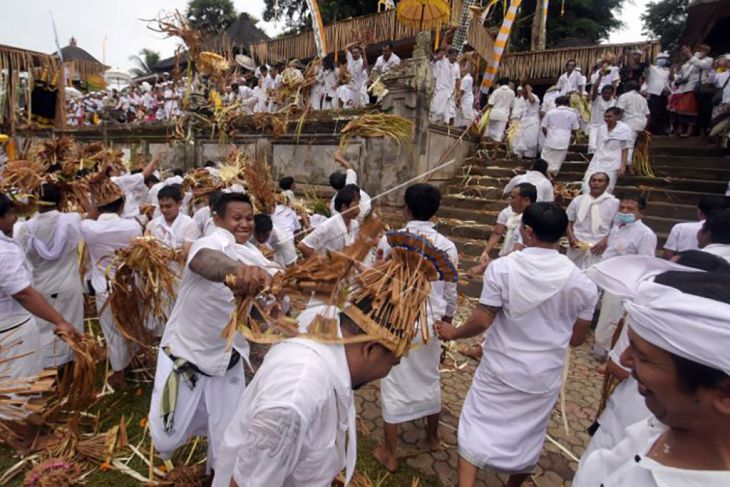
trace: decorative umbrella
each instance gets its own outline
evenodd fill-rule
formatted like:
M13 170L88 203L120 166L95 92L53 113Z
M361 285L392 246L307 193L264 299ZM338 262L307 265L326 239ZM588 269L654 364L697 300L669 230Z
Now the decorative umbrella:
M397 5L397 16L398 22L416 29L423 30L439 30L443 24L447 24L450 16L450 9L448 3L444 0L401 0Z
M104 79L108 85L116 85L117 88L121 86L125 86L130 84L133 80L132 76L125 72L111 70L107 70L104 74Z
M67 86L66 88L65 86L65 95L70 98L79 98L83 97L83 93L74 87Z

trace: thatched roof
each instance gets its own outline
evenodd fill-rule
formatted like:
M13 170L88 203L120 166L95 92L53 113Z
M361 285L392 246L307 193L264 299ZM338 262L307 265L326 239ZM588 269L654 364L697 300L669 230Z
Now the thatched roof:
M85 50L77 46L77 42L75 38L71 37L69 45L62 47L60 51L64 62L78 60L92 62L102 64L102 63ZM57 54L55 52L51 54Z

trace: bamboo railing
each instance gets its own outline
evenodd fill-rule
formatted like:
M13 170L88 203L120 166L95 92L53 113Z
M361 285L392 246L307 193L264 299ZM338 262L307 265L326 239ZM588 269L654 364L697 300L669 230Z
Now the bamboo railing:
M597 60L607 53L614 53L619 59L625 49L641 49L644 53L643 59L653 62L662 48L657 40L637 43L614 44L535 51L507 54L502 59L497 76L525 82L533 80L548 79L552 78L557 79L561 74L567 61L573 59L582 70L584 75L589 76Z
M367 32L371 43L379 43L414 38L419 30L400 24L397 19L396 10L390 10L385 12L358 17L333 24L324 27L324 32L329 52L339 51L349 44L360 40L363 34ZM258 63L272 63L298 59L302 60L315 57L317 53L313 33L309 31L304 33L280 38L251 45L248 50ZM468 42L482 58L486 59L491 51L493 44L493 39L486 29L477 23L472 23L469 33ZM458 23L462 0L451 0L451 11L450 24Z

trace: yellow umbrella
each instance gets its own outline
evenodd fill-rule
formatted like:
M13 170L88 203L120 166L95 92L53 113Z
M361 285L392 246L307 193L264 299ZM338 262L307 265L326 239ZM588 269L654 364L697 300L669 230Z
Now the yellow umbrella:
M397 5L397 16L398 22L416 29L423 30L439 30L443 24L447 24L450 16L450 9L448 3L444 0L401 0Z

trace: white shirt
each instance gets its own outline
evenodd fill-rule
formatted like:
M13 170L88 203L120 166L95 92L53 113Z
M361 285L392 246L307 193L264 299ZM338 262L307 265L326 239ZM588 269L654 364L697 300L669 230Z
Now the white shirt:
M89 258L92 286L97 293L107 293L107 271L110 279L115 275L115 269L110 266L116 250L127 247L134 239L142 234L142 229L136 221L122 218L117 214L107 213L100 215L97 220L84 219L80 225L82 237L86 244Z
M560 95L566 95L571 92L577 92L581 91L581 87L584 82L584 79L581 73L575 70L569 75L567 72L562 74L557 82L557 86L560 92Z
M606 101L602 96L598 95L591 103L591 112L590 125L597 128L602 125L606 125L604 117L605 112L608 108L616 106L617 101L615 97Z
M501 256L509 254L517 244L522 244L521 234L520 231L522 214L517 214L512 210L511 206L508 206L499 212L497 219L497 224L505 225L506 229L503 243L499 255Z
M693 55L682 67L678 75L679 79L684 79L688 81L676 87L676 92L681 93L685 93L693 91L697 88L700 83L708 82L708 75L712 68L713 62L713 58L707 56L702 58Z
M730 262L730 245L724 244L710 244L701 249L703 251L717 256L723 258L729 262Z
M635 131L643 131L646 126L650 112L646 98L634 90L623 94L618 98L617 107L623 109L623 115L621 121L625 123Z
M619 207L620 201L615 197L606 198L596 203L600 222L597 226L597 231L594 230L593 219L593 213L590 208L583 220L579 219L579 210L586 200L592 200L590 193L584 193L573 199L569 205L566 211L569 221L573 223L573 232L576 238L580 241L594 244L606 237L609 233Z
M229 425L219 448L213 487L228 487L232 478L240 487L280 486L285 487L327 487L349 461L354 462L354 452L347 451L355 447L354 398L348 365L343 345L327 345L304 339L291 339L272 347L250 385L246 387L234 417ZM313 319L312 312L316 307L304 311L297 320ZM347 431L351 437L349 441L345 438Z
M374 68L375 71L379 71L382 73L386 73L401 64L401 60L395 53L391 53L390 59L386 60L383 55L382 55L377 58Z
M295 237L293 236L302 229L301 225L299 221L299 217L293 209L285 205L277 204L274 213L271 217L274 227L278 228L290 237Z
M140 215L139 207L142 202L144 202L147 196L148 190L144 182L144 176L141 172L134 174L128 174L110 178L112 182L118 185L124 195L125 200L122 218L134 218Z
M203 235L206 224L211 217L211 210L209 206L204 206L197 209L194 213L192 218L198 227L199 230Z
M660 96L664 92L670 90L670 85L669 76L670 72L668 68L655 65L649 67L646 79L646 91L651 95Z
M595 284L564 256L553 250L530 247L495 260L487 268L484 275L484 284L479 302L484 305L501 308L489 330L484 346L484 356L489 358L482 363L491 373L510 386L528 393L541 393L556 389L560 385L565 354L575 322L579 319L591 321L597 299L597 290ZM552 268L563 274L564 278L551 297L540 300L536 307L518 314L514 313L512 298L523 292L521 287L510 292L510 287L521 281L513 279L515 272L515 262L523 258L520 254L547 264ZM548 284L549 276L533 276L544 281L537 284ZM525 291L524 299L530 299L529 292Z
M456 87L455 82L461 78L458 63L451 63L448 58L445 56L439 60L432 63L432 71L435 81L434 93L441 92L454 92Z
M551 149L564 150L569 147L572 133L572 131L580 129L580 124L579 117L576 111L569 107L561 106L546 114L542 122L542 128L547 128L547 133L544 146Z
M0 282L0 331L9 329L25 321L31 314L24 308L12 297L32 285L32 271L21 247L17 242L0 232L0 274L2 278Z
M359 202L360 211L359 218L360 220L369 214L372 208L371 197L360 187L360 204ZM352 184L357 185L358 179L357 173L351 169L346 169L346 179L345 184L348 185ZM330 210L331 214L337 213L335 206L335 201L336 195L331 198L330 205Z
M611 131L606 124L599 126L596 145L597 147L590 164L593 169L609 173L620 170L622 159L622 151L629 148L629 142L633 137L632 128L619 120L616 125Z
M159 216L148 223L147 228L147 232L168 247L175 249L181 249L184 243L192 243L201 236L201 232L194 220L190 217L180 212L172 224L168 224L164 216Z
M361 93L365 91L368 79L368 75L367 71L364 67L364 61L362 57L357 60L354 59L349 49L347 52L347 59L348 71L351 76L348 86L354 93Z
M507 85L503 85L496 88L489 98L488 103L492 108L489 117L490 121L500 121L504 122L508 121L510 117L510 113L515 96L514 91Z
M624 486L639 487L699 487L724 487L730 484L730 471L713 471L691 470L665 466L648 457L648 453L667 428L652 416L625 429L624 439L612 449L596 450L581 460L572 485L576 487L620 487Z
M722 99L721 103L726 104L730 103L730 81L728 81L730 78L730 71L726 71L722 73L717 73L715 80L715 86L723 90Z
M232 292L224 283L211 281L190 270L189 264L201 249L212 249L223 253L230 258L251 265L257 265L272 273L274 267L254 246L237 244L233 235L225 229L218 227L211 235L198 240L193 244L184 270L176 302L165 329L160 347L170 346L171 354L184 359L194 364L203 372L212 376L223 376L227 370L232 352L227 346L227 340L220 335L228 323L234 308L234 297ZM236 332L232 344L245 360L248 360L249 346L242 334Z
M505 186L503 193L508 195L517 185L524 183L529 183L534 185L537 190L537 202L554 202L554 190L553 185L550 180L538 171L528 171L524 174L518 175L512 178L509 183Z
M526 101L524 97L515 96L512 105L511 110L510 119L521 119L524 112L526 108Z
M673 226L663 248L677 253L689 250L694 250L699 249L699 245L697 237L697 233L701 230L704 224L704 221L692 222L679 223Z
M525 107L521 119L524 127L526 121L531 120L536 120L538 123L540 120L540 100L538 96L533 93L534 101L530 101L529 97L525 96Z
M449 283L442 281L432 281L427 314L430 327L436 321L448 316L453 317L456 311L457 297L457 283ZM457 248L453 242L438 232L433 222L411 220L403 230L424 237L438 248L446 253L456 269L459 261ZM387 237L383 236L377 248L383 250L386 257L391 248L387 241Z
M274 251L273 261L283 267L287 267L297 261L297 254L295 246L295 242L293 236L274 225L269 238L264 244L262 244ZM256 244L255 240L251 241L255 246Z
M610 72L602 77L600 82L598 86L597 92L600 96L601 91L605 86L612 85L616 82L620 80L620 69L616 66L611 66L608 68ZM591 79L591 84L595 84L598 80L599 71L597 70L592 74Z
M327 251L340 251L355 242L359 226L356 220L350 220L350 229L348 229L341 214L337 213L319 225L308 235L301 241L305 245L318 253L324 253Z
M79 272L77 251L81 238L80 224L81 216L76 213L62 213L56 210L52 210L47 212L38 214L29 220L18 225L14 233L16 241L24 250L27 258L33 270L33 286L42 293L53 294L78 289L81 279ZM40 255L36 248L41 245L47 250L57 255L54 260L47 260Z
M603 260L613 257L625 255L640 255L655 256L657 244L657 238L654 232L640 220L630 224L624 225L614 224L609 234L607 249L603 254Z

